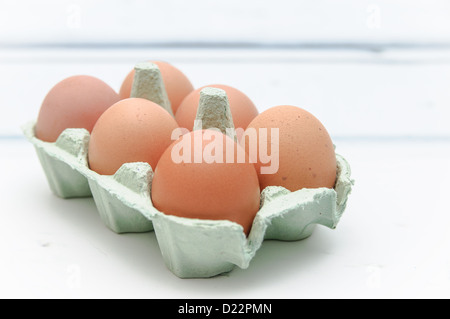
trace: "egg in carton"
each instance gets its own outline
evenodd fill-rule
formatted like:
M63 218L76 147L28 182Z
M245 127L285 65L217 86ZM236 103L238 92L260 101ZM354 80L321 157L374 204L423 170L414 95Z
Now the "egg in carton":
M265 239L271 239L287 241L299 240L309 237L317 225L322 225L332 229L336 227L346 207L348 197L354 184L349 164L342 156L336 154L337 170L336 182L334 188L303 189L292 192L282 186L270 186L262 190L260 208L253 221L250 232L247 237L240 224L226 220L213 220L179 217L165 214L154 207L151 198L151 190L153 175L152 167L147 163L126 163L113 175L100 175L89 168L88 157L88 149L90 134L86 129L65 129L54 143L42 141L34 135L35 122L31 122L23 126L24 134L34 146L52 191L58 196L64 198L93 197L100 216L105 225L117 233L134 233L154 231L166 266L177 276L181 278L210 277L231 271L235 266L246 269ZM234 127L228 101L223 90L212 88L204 88L201 93L197 119L202 121L202 128L217 128L223 130ZM159 69L154 63L137 63L131 96L148 99L160 105L173 115Z

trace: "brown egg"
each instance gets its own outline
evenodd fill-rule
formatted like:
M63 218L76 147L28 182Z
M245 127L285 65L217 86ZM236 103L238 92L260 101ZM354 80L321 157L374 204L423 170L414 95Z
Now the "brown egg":
M166 214L182 217L215 220L228 220L238 223L243 226L245 234L249 233L254 218L260 207L260 188L254 165L247 160L239 164L237 160L238 148L245 157L245 151L232 139L219 132L212 130L197 130L184 135L170 146L163 154L156 168L152 184L151 196L155 207ZM227 150L233 150L233 154L226 157Z
M304 188L317 188L322 187L333 188L336 180L336 157L333 143L326 129L319 120L307 111L295 106L282 105L271 108L257 116L250 124L244 134L241 144L245 143L245 148L252 160L256 162L255 166L259 177L261 190L268 186L283 186L291 191L295 191Z
M173 117L165 110L160 106L146 99L134 98L129 98L118 102L104 112L95 125L91 135L88 152L89 165L92 170L103 175L113 175L124 163L137 162L146 162L150 164L152 168L155 168L161 155L172 142L171 136L173 131L178 128L177 124Z
M200 97L200 91L205 87L212 87L222 89L226 92L229 102L235 128L241 128L245 130L249 123L258 115L258 111L256 107L249 97L239 90L229 86L220 84L212 84L200 88L191 92L182 102L175 115L175 117L180 127L187 128L188 130L192 130L196 116Z
M183 73L177 68L170 64L166 62L158 61L150 61L157 65L160 70L168 97L170 101L173 112L175 114L178 108L184 97L188 95L194 88L192 84L185 74ZM129 98L130 97L133 80L135 71L132 69L126 77L123 82L119 92L121 99Z
M37 138L47 142L55 142L61 133L68 128L84 128L90 132L98 119L103 112L120 99L118 94L107 84L101 80L91 76L83 75L78 75L64 79L53 87L46 96L41 106L35 128L35 134Z

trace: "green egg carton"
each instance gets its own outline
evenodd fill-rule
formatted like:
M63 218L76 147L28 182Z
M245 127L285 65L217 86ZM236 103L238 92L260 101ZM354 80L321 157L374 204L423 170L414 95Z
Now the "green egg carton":
M89 132L84 129L65 129L54 143L45 142L35 137L35 121L23 125L24 136L34 145L51 189L54 194L62 198L93 197L99 214L105 225L116 233L142 233L154 230L162 256L168 269L181 278L206 278L229 272L236 266L246 269L265 239L271 239L287 241L301 240L311 235L316 225L322 225L332 229L336 227L346 207L348 197L354 184L348 162L341 155L336 155L337 165L337 179L334 189L325 188L307 189L292 192L282 187L268 187L262 190L260 210L254 219L250 234L246 236L241 225L227 220L210 220L183 218L164 214L154 207L151 200L152 168L148 163L125 163L113 176L101 175L89 169L88 158ZM225 91L213 88L204 88L201 93L197 118L203 121L203 128L234 128L228 101ZM152 100L170 112L171 108L158 67L152 63L141 63L136 65L132 92L132 96Z
M146 163L136 163L124 164L114 176L102 176L89 169L87 156L90 133L84 129L65 129L55 143L43 142L34 136L34 130L35 122L30 122L23 127L24 134L34 146L48 181L50 188L57 197L66 198L93 197L100 216L106 226L117 233L131 233L148 232L153 230L152 222L140 213L143 207L147 207L150 201L149 184L153 175L150 165Z
M100 216L106 226L117 233L140 232L148 232L154 230L162 255L167 266L174 274L181 278L208 277L231 271L235 267L246 268L265 239L273 239L286 241L301 240L311 235L316 225L323 225L332 229L336 227L343 213L354 182L351 177L350 165L342 156L336 154L337 164L337 181L334 189L323 188L302 190L291 192L282 187L268 187L261 192L261 207L254 220L250 234L246 238L241 225L230 221L207 220L184 218L167 215L157 210L152 204L150 193L153 171L148 163L126 163L112 176L100 175L88 168L87 153L90 133L84 129L66 129L54 143L44 142L35 137L34 132L35 122L30 122L23 127L24 134L35 148L52 191L59 197L66 198L93 196Z

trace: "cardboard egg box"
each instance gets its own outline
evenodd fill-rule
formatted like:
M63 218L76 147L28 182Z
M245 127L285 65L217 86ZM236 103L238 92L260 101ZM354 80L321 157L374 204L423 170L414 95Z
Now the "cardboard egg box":
M100 175L88 168L88 147L90 135L86 129L66 129L53 144L37 139L34 132L36 122L32 121L23 126L24 135L34 146L53 193L62 198L93 197L100 216L105 225L116 233L140 233L154 231L166 266L179 278L210 277L230 271L236 266L246 269L265 239L271 239L288 241L299 240L309 237L317 225L322 225L332 229L336 227L346 207L348 197L354 184L349 164L343 157L337 154L337 180L334 188L303 189L293 192L278 186L271 186L262 190L260 210L254 219L250 234L246 236L241 225L227 220L211 220L184 218L165 214L159 211L151 203L151 189L153 170L148 163L126 163L113 175ZM170 107L159 70L155 64L136 65L135 82L141 85L133 84L132 96L151 99L166 108ZM211 105L204 105L203 112ZM139 78L146 79L143 83Z

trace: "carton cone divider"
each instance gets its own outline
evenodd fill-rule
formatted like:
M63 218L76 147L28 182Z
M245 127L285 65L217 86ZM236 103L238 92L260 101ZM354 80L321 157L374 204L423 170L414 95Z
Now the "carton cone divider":
M149 100L161 106L173 116L174 116L164 83L162 77L160 70L156 64L149 62L143 62L135 64L135 72L130 97L133 98L141 98Z

